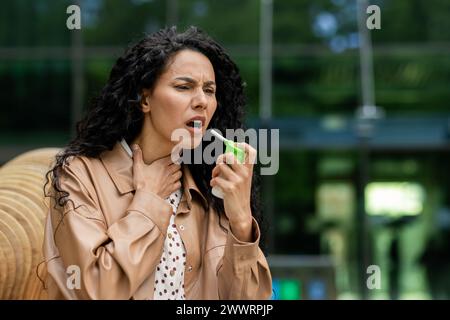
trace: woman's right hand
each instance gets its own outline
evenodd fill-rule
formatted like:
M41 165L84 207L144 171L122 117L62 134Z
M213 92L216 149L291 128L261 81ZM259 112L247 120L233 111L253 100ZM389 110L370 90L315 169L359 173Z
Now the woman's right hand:
M180 180L182 176L181 166L178 164L174 164L171 159L171 155L157 160L148 165L144 163L143 158L142 151L136 143L132 148L133 150L133 183L135 190L141 190L153 193L164 199L181 187L181 182Z

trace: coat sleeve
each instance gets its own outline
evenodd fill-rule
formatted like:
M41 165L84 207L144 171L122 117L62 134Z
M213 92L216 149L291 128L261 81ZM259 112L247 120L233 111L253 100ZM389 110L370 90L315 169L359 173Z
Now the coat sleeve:
M218 281L219 299L225 299L240 300L259 299L261 300L270 299L272 294L272 280L270 270L266 259L262 251L259 247L260 230L258 224L253 217L252 228L254 242L243 242L237 239L229 229L224 254L224 256L218 266Z
M166 231L170 220L171 208L162 198L149 192L136 191L132 200L125 213L124 217L109 226L106 225L103 213L83 184L84 179L80 179L69 167L64 173L60 180L61 188L69 193L69 202L60 210L50 209L51 218L53 222L54 240L65 268L74 266L79 267L81 279L79 288L73 288L78 299L130 299L136 290L149 275L153 273L160 259ZM59 283L67 282L59 279Z

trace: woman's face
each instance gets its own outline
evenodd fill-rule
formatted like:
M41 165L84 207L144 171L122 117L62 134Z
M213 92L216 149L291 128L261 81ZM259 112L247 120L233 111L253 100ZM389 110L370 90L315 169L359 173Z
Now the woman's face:
M217 107L215 75L212 64L206 56L196 51L186 49L176 53L169 61L164 71L156 82L152 91L144 89L144 97L143 110L148 118L146 122L152 127L152 134L156 134L163 144L169 144L173 147L181 141L184 148L195 148L200 142ZM201 128L193 128L192 120L201 120ZM177 134L184 131L185 135ZM175 133L175 139L171 136Z

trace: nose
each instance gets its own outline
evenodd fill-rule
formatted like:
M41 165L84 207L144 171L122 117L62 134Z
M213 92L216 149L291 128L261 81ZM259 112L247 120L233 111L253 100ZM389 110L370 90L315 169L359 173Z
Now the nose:
M206 95L204 91L200 88L197 92L193 100L192 108L195 109L206 109L208 105L208 100Z

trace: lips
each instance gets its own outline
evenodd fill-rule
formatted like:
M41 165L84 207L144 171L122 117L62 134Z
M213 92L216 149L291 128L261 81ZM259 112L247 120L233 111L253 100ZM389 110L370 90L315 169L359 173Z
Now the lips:
M190 119L186 122L186 126L191 127L189 128L194 128L198 129L204 127L206 119L202 116L197 116ZM195 125L194 126L194 121L197 124ZM201 124L200 125L200 126L197 125Z

